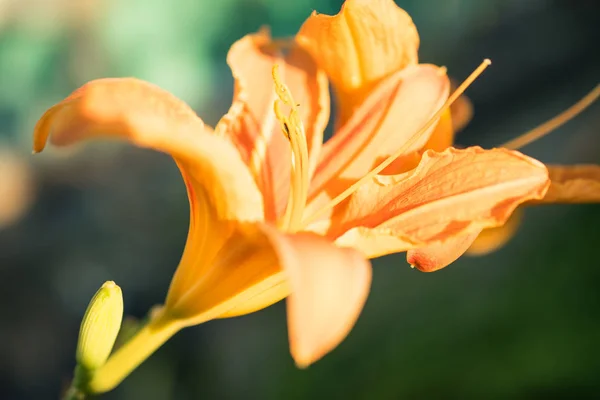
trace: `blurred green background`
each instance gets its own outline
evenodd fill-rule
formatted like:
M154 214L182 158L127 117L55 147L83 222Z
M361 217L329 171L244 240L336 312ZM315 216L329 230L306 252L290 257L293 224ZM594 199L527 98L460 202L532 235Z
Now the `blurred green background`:
M134 76L154 82L189 102L208 124L214 124L229 107L233 81L224 59L231 43L267 23L276 36L292 36L313 9L333 15L341 6L341 0L0 0L0 399L55 399L71 378L79 322L92 295L105 280L114 280L123 288L126 313L141 319L150 307L163 301L186 238L188 217L187 197L175 165L164 155L113 144L100 144L64 151L50 149L38 156L30 155L32 127L44 110L90 79L111 76ZM522 229L507 246L490 256L462 259L438 273L424 274L409 268L402 254L375 260L373 291L354 331L336 350L307 370L296 370L288 351L283 303L242 318L215 321L180 332L105 399L282 399L577 398L595 398L600 391L600 261L596 253L600 242L600 207L591 205L528 208ZM597 84L600 70L600 2L593 0L405 0L397 2L413 16L421 36L421 60L447 66L451 75L461 81L486 56L495 63L467 92L475 106L475 119L457 139L461 145L495 146L541 123L566 108ZM597 104L574 121L523 151L551 163L600 162L600 108Z

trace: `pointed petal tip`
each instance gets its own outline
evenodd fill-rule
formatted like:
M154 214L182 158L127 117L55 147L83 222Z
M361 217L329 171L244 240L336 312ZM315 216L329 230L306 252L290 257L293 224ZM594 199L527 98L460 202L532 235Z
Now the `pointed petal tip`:
M291 354L294 361L295 366L299 369L300 369L304 370L309 368L313 363L317 361L318 360L311 360L311 358L307 356L303 356Z
M425 257L421 254L413 252L412 250L407 253L407 261L412 269L415 269L426 273L430 272L434 272L443 267L436 268L436 263L431 258Z
M442 242L433 244L425 247L407 251L407 262L413 267L422 272L434 272L444 268L451 264L464 254L478 236L479 232L477 231L470 234L452 237Z

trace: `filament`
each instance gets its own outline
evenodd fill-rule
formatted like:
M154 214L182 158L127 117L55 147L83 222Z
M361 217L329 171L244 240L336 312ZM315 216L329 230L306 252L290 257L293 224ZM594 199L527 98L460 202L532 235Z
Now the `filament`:
M309 179L308 174L309 165L308 158L308 151L304 127L300 118L296 104L287 86L281 80L278 70L278 64L273 66L272 72L276 93L278 98L274 103L274 110L276 118L279 120L283 133L290 142L292 153L292 160L290 193L283 220L281 224L282 228L291 231L300 226L308 195L308 183ZM282 104L287 105L291 109L288 116L284 115L281 109Z
M558 115L535 128L503 144L500 147L513 150L517 150L539 139L555 130L575 117L582 112L597 100L600 95L600 84L599 84L585 96L569 108Z

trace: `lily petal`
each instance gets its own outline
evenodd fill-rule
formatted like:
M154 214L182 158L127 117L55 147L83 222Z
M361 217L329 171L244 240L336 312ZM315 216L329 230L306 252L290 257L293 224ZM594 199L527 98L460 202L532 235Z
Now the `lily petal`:
M478 231L465 235L461 235L427 247L407 251L407 259L408 263L423 272L433 272L446 267L452 263L465 253L472 256L479 256L487 254L494 251L503 246L512 238L517 231L521 221L523 212L521 208L517 208L503 225Z
M231 230L231 234L219 247L211 259L198 259L192 264L180 265L169 292L166 303L166 308L173 316L186 321L187 325L195 325L216 318L223 318L241 315L256 311L278 302L289 294L289 287L284 273L269 238L265 236L260 227L255 225L239 225ZM192 270L195 268L201 271L186 276L179 272Z
M333 198L347 188L349 184L359 179L400 148L437 112L447 98L449 91L449 81L442 69L431 65L419 65L406 68L383 81L350 119L323 147L321 157L310 188L309 200L313 201L317 195ZM406 150L406 154L419 150L427 143L436 125Z
M231 47L227 59L235 80L234 100L231 109L216 127L216 132L228 135L237 146L244 160L251 170L264 196L266 219L273 222L285 212L290 185L291 155L290 143L283 133L272 108L276 97L273 87L272 69L274 64L279 64L281 76L299 106L300 117L304 125L309 154L310 174L314 171L323 139L323 133L329 118L329 96L327 79L324 73L317 68L313 60L304 50L294 45L286 56L272 41L269 34L265 29L256 34L247 35Z
M593 203L600 202L600 166L591 164L584 164L580 165L567 166L557 165L549 165L548 168L551 184L549 189L543 199L536 201L536 203Z
M203 123L185 103L152 84L132 78L116 78L91 81L74 92L66 99L49 109L37 123L34 133L34 151L38 152L43 149L48 138L56 145L63 146L87 139L100 137L125 139L140 147L151 148L169 154L185 167L187 175L205 189L204 194L214 209L219 219L249 221L263 219L262 197L251 175L234 146L227 140L205 131Z
M288 328L291 353L298 367L306 367L319 359L338 345L347 335L355 323L364 305L369 291L372 273L370 263L359 253L352 249L339 248L320 236L304 232L284 236L271 228L267 231L275 247L290 284L291 292L287 300Z
M427 151L418 167L414 170L404 174L393 176L378 176L364 185L344 202L336 207L327 235L335 239L339 245L356 247L369 257L425 247L453 238L478 232L482 229L502 225L519 204L528 200L543 198L549 184L547 169L543 164L518 152L504 149L483 150L477 146L461 150L450 148L441 153Z
M391 0L347 0L338 14L334 16L313 13L305 22L296 37L297 41L314 57L318 64L327 74L333 82L340 104L340 123L344 123L350 116L357 105L363 102L370 90L383 78L409 65L417 63L419 40L416 28L409 15Z

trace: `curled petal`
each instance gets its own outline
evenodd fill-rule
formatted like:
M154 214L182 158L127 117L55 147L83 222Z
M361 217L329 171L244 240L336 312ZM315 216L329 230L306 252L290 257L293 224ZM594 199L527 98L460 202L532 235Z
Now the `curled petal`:
M278 64L283 81L288 87L297 104L301 119L304 125L309 154L310 174L314 171L323 139L323 133L329 118L329 101L328 82L324 73L318 69L310 56L298 46L293 46L286 55L272 42L269 34L265 29L256 34L248 35L238 41L231 47L227 59L235 80L233 105L217 126L216 131L231 138L238 148L244 160L252 172L264 196L266 220L274 221L284 213L288 195L291 166L291 156L290 143L283 133L272 108L276 97L273 84L272 69L274 64Z
M331 242L317 235L309 233L299 233L291 235L283 235L269 228L268 233L275 247L284 270L289 280L291 292L287 300L288 326L291 353L298 367L305 367L318 360L338 345L347 335L355 323L367 298L371 281L371 265L360 253L353 250L335 247Z
M310 200L314 200L319 195L326 194L331 199L348 187L348 182L358 180L390 155L397 151L421 128L427 123L448 97L449 81L443 70L431 65L410 66L384 80L350 119L331 139L324 144L321 157L310 188ZM406 149L406 154L419 150L427 143L434 128L432 128L412 145Z
M217 217L226 220L259 220L263 218L262 197L248 170L234 146L228 141L212 134L204 129L204 124L187 105L167 92L149 83L131 78L92 80L64 100L48 110L37 123L34 133L34 151L42 151L48 138L56 145L68 145L85 139L102 137L125 139L140 147L151 148L171 155L182 165L186 166L186 173L190 179L197 181L199 187L205 188L203 194L215 210Z
M370 257L429 246L455 237L478 232L482 229L502 225L519 203L543 197L549 184L547 171L544 165L517 152L504 149L483 150L477 146L461 150L450 148L441 153L427 151L418 167L414 170L404 174L392 176L378 176L364 185L344 202L337 206L331 218L331 224L327 233L331 237L336 238L338 244L357 248ZM382 234L388 245L374 245L376 236Z
M407 262L412 266L423 272L434 272L447 266L464 254L478 236L478 232L474 232L469 234L457 236L440 243L433 244L427 247L407 251Z
M593 203L600 202L600 165L585 164L569 166L553 165L547 166L551 182L550 188L543 199L536 201L536 203Z
M297 36L297 41L314 57L318 64L327 74L334 84L340 103L340 123L346 121L355 106L363 101L367 94L379 80L411 64L416 64L419 39L416 29L409 15L391 0L347 0L338 14L334 16L313 13L302 26Z
M496 250L506 244L514 235L519 227L522 216L522 210L518 207L509 218L504 225L496 227L485 229L465 235L461 235L427 247L407 251L407 259L408 263L423 272L433 272L443 268L452 263L465 253L469 255L484 255Z

